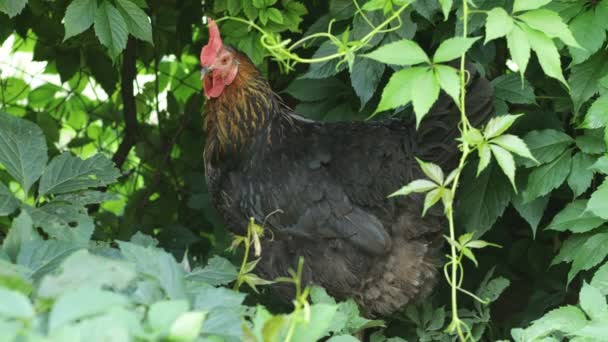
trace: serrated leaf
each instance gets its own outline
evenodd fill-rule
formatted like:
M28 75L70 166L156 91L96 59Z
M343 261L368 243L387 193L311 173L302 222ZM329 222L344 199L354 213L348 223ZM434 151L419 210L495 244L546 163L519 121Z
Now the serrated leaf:
M56 239L73 243L76 245L85 245L89 242L95 227L93 220L88 214L84 207L69 204L60 202L51 202L39 208L26 208L31 216L35 226L41 227L44 232Z
M557 330L562 331L566 333L576 331L585 325L586 319L582 311L576 307L567 305L549 312L539 319L533 322L531 326L525 329L522 341L535 341Z
M525 191L524 192L524 202L526 203L545 195L562 184L566 179L570 172L571 162L571 151L566 151L551 163L543 165L535 169L530 173Z
M536 160L531 153L528 148L524 141L518 137L514 135L507 134L503 134L491 140L490 142L499 146L522 157L527 158L531 160L536 161Z
M606 143L604 140L603 133L599 130L591 131L593 130L586 130L584 134L576 137L575 142L577 147L583 152L589 154L602 154L606 152Z
M596 288L599 289L604 296L608 295L608 263L606 263L598 269L595 273L593 277L590 285Z
M484 44L494 39L505 36L511 32L514 26L513 19L502 7L496 7L487 12L486 27L486 32Z
M12 261L16 261L17 257L22 246L29 241L38 241L42 239L34 229L32 219L26 211L22 211L17 218L13 220L11 227L2 244L2 249Z
M570 174L567 180L569 186L573 192L575 198L579 196L587 190L591 185L593 178L594 172L590 168L593 164L594 158L584 153L580 152L575 154L572 160L572 165Z
M455 68L449 66L441 65L437 65L433 68L438 78L440 87L453 99L454 103L459 104L460 88L460 78L458 72Z
M510 128L511 126L522 114L514 115L509 114L495 117L489 120L484 129L484 135L486 139L490 139L496 137L500 135Z
M376 108L376 113L406 105L412 100L412 88L414 88L417 83L419 78L429 70L425 67L415 67L413 68L404 69L396 72L392 75L382 93L381 99L377 109Z
M49 194L59 194L81 190L89 188L105 186L116 181L120 174L111 161L101 154L97 154L89 159L83 160L66 152L52 159L41 177L39 191L41 196Z
M608 305L606 302L606 298L600 291L600 290L590 285L585 281L582 288L580 292L580 303L581 307L590 318L595 321L606 321L608 318Z
M514 189L516 189L515 181L514 176L515 178L515 162L512 155L506 150L499 146L490 144L490 148L500 167L505 174L509 179Z
M385 70L385 65L370 59L357 57L355 60L352 70L350 73L351 82L352 86L360 100L361 104L360 109L362 109L372 97L380 82ZM316 87L320 86L318 83Z
M116 4L125 22L129 32L135 37L153 44L152 31L150 20L146 13L131 1L129 0L116 0Z
M0 181L0 216L6 216L14 212L19 206L19 202L13 195L9 189Z
M586 209L590 211L596 215L608 221L608 179L605 179L604 181L591 196Z
M532 230L533 237L535 237L538 226L543 216L548 204L550 196L546 196L538 198L533 201L528 203L524 203L523 196L524 195L520 194L514 198L512 202L513 206L524 220L529 224Z
M383 63L397 65L413 65L421 63L430 63L429 58L422 48L415 42L411 40L406 39L383 45L377 49L362 56L373 59Z
M186 280L202 281L210 285L215 286L227 284L235 280L238 272L235 266L228 260L219 256L213 256L205 267L199 270L194 270L186 276Z
M517 12L536 9L541 7L551 2L553 0L515 0L514 3L513 8L513 12Z
M547 228L553 230L560 231L564 231L568 230L574 233L583 233L594 229L602 225L606 221L603 219L598 217L592 213L586 210L587 204L587 200L577 200L569 204L554 217L552 221Z
M531 47L535 52L542 69L547 76L554 78L561 82L565 87L570 87L564 78L561 67L560 55L553 41L545 33L536 30L522 23L521 27L525 34L529 42Z
M599 89L599 80L606 75L608 75L608 53L602 49L583 63L573 66L569 78L569 83L571 88L570 95L572 99L574 107L574 110L577 114L583 104L594 95L598 93Z
M589 168L589 170L590 170L605 174L608 174L608 156L602 156L593 163Z
M80 248L79 246L68 242L57 240L32 240L21 244L16 263L31 270L31 278L38 279L44 275L52 271L59 266L62 260L69 255Z
M584 237L579 247L571 251L572 255L571 257L572 265L568 274L568 285L579 271L590 269L604 260L608 254L608 249L604 248L608 242L608 233L597 233ZM558 257L562 254L561 249Z
M0 0L0 12L4 12L5 13L11 18L12 18L21 13L25 7L27 3L27 0Z
M606 28L602 26L602 21L606 20L602 16L597 14L592 10L588 10L576 16L569 24L571 30L574 37L581 47L569 47L569 51L573 58L573 64L580 64L586 60L601 48L606 37Z
M415 180L404 186L402 188L387 197L401 196L405 196L411 193L423 193L438 187L437 184L428 180L421 179L419 180Z
M425 162L417 158L416 159L416 160L424 174L436 183L439 184L443 184L444 176L444 174L440 166L430 162Z
M517 76L517 74L508 74L506 75L502 75L496 78L491 82L494 89L496 98L512 103L525 104L536 104L536 97L534 93L534 90L528 81Z
M440 88L439 82L432 69L428 68L417 78L415 85L411 90L412 101L416 118L416 125L419 126L421 121L428 112L439 96Z
M594 129L599 128L606 127L608 123L608 94L604 94L593 102L586 114L583 123L581 124L581 128Z
M447 62L455 59L460 57L467 52L470 48L480 37L467 38L463 37L455 37L444 40L437 49L433 57L433 63L438 63Z
M481 172L486 169L486 168L489 164L491 160L491 150L489 144L484 143L484 144L479 145L478 150L479 161L477 171L477 176L476 174L477 178Z
M569 146L575 141L570 136L562 132L551 129L546 129L544 130L529 132L524 138L525 143L538 162L542 164L552 161L563 152ZM528 167L537 165L538 164L531 160L525 160L521 163Z
M97 4L96 0L74 0L67 8L64 19L65 33L64 41L87 30L93 24L97 8Z
M27 194L32 184L37 181L42 173L48 159L46 141L41 129L32 122L22 119L0 112L0 162L6 169L21 185Z
M433 190L432 190L427 193L425 197L423 210L422 212L422 216L425 216L426 212L441 199L443 191L448 191L442 188L437 188Z
M528 63L530 58L530 49L531 51L530 43L524 31L520 29L516 24L512 29L510 33L507 34L507 44L511 57L519 69L520 74L522 78L527 68Z
M450 11L453 5L453 0L439 0L444 17L444 21L446 21L448 19Z
M575 47L580 47L572 35L571 31L556 12L545 9L538 9L536 10L532 10L518 16L519 19L522 20L532 28L537 30L545 34L551 38L559 38L567 45Z
M112 59L115 59L126 47L128 32L128 28L124 19L119 10L108 1L104 1L99 7L95 15L94 28L96 35L101 43L108 48L109 54Z

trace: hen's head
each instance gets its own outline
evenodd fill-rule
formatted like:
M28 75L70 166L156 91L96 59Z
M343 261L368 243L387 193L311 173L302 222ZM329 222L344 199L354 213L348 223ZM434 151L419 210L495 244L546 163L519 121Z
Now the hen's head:
M216 98L220 96L224 90L224 88L233 82L238 72L239 62L236 58L233 49L223 45L217 24L211 19L209 19L208 29L209 31L209 42L202 48L200 56L201 70L201 78L203 81L205 94L209 98Z

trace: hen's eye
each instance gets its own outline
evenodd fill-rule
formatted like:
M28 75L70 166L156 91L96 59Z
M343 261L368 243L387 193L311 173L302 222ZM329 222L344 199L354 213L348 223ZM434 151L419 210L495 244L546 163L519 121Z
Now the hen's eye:
M223 63L221 64L227 64L229 59L228 57L224 57L221 62Z

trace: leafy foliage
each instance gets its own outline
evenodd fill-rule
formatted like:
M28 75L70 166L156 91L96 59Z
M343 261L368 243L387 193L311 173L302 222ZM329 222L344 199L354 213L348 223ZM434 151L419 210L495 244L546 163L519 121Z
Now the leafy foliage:
M352 341L355 333L368 328L370 341L451 341L459 328L461 340L606 340L608 283L607 246L608 196L608 76L607 33L608 1L515 0L433 1L379 0L359 1L234 0L161 2L137 0L74 0L70 1L0 0L0 329L4 339L95 340L311 340ZM439 98L445 96L462 109L468 76L462 67L463 56L493 83L495 116L481 128L460 117L462 160L449 171L419 159L425 177L395 190L394 196L426 196L421 215L435 215L432 206L441 206L446 216L446 279L429 298L381 321L362 317L352 298L339 303L319 288L299 285L303 265L286 279L263 279L256 275L260 239L266 234L259 221L250 223L246 234L232 239L214 210L205 182L202 160L201 112L204 102L198 72L198 54L207 37L201 18L210 16L220 22L224 41L249 55L300 116L323 121L395 118L423 122ZM292 307L277 303L267 285L278 281L297 288Z

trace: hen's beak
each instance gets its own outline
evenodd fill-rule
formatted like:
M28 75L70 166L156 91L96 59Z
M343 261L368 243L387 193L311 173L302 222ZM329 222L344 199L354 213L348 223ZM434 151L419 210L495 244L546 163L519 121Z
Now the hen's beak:
M206 75L210 70L211 72L211 67L201 67L200 75L200 79L203 80Z

